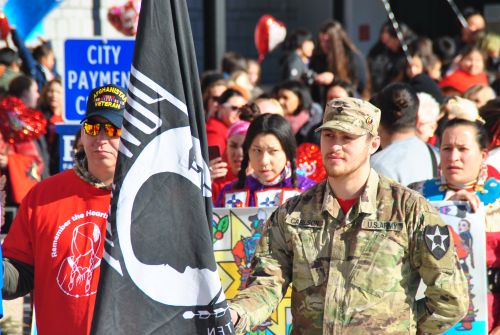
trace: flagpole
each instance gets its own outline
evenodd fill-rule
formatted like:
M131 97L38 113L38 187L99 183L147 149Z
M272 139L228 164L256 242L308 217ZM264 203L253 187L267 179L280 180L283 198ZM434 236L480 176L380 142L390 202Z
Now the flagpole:
M453 0L447 0L447 1L451 7L458 19L463 28L468 29L469 27L469 26L466 20L463 15L458 8Z
M387 13L393 27L400 42L402 50L405 53L406 59L409 65L411 65L412 61L412 59L409 53L407 44L402 33L399 25L392 10L388 0L382 0L385 9Z
M93 28L95 37L96 36L100 36L102 34L101 27L101 19L100 15L101 1L99 0L93 0L92 9Z

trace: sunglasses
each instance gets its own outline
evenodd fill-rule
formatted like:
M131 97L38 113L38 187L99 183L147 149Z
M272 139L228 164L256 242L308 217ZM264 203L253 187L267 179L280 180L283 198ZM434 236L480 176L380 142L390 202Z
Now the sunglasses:
M121 128L119 128L110 123L102 123L91 121L84 121L83 123L83 127L84 131L87 135L94 136L98 136L98 133L99 135L101 129L103 129L105 134L109 137L117 137L121 136Z
M223 106L228 109L229 109L234 112L239 111L240 107L227 104L224 104Z

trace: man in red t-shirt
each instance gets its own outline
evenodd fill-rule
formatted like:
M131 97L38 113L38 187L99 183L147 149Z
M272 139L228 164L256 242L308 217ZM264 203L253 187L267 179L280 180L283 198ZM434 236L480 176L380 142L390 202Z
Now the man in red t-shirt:
M76 155L76 163L74 169L65 171L47 179L33 187L21 203L18 213L3 244L4 286L2 292L5 299L13 299L24 295L32 291L36 318L37 329L39 334L60 334L85 335L90 333L105 237L111 189L118 152L118 147L127 93L120 87L113 85L107 85L92 90L88 98L86 116L82 123L81 137L84 153Z

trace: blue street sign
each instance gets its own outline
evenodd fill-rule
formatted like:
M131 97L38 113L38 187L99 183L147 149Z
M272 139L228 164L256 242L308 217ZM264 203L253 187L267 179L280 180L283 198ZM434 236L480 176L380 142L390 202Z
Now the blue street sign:
M64 74L65 107L63 116L65 120L70 123L76 123L81 121L85 114L87 97L90 91L96 87L112 83L127 88L129 75L132 62L134 45L134 40L130 39L110 40L112 39L70 39L65 41L64 48L65 69Z
M80 130L80 124L56 124L56 131L59 135L59 171L61 171L72 168L74 164L74 153L73 149L75 138L76 133Z

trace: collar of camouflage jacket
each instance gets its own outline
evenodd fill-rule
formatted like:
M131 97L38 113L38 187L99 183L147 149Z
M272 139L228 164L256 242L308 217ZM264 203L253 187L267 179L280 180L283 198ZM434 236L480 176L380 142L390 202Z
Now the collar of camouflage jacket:
M376 213L377 209L377 203L376 203L379 180L379 175L375 170L371 169L363 191L359 198L359 201L353 206L349 212L348 222L352 221L362 213L366 214L366 217ZM322 212L326 211L334 218L336 218L341 221L344 221L345 216L327 180L326 179L325 185L323 203L321 209Z
M88 170L88 165L87 160L85 154L81 155L75 155L75 162L74 169L76 174L82 179L86 182L100 189L111 190L111 185L107 185L105 184L97 178L92 175Z

